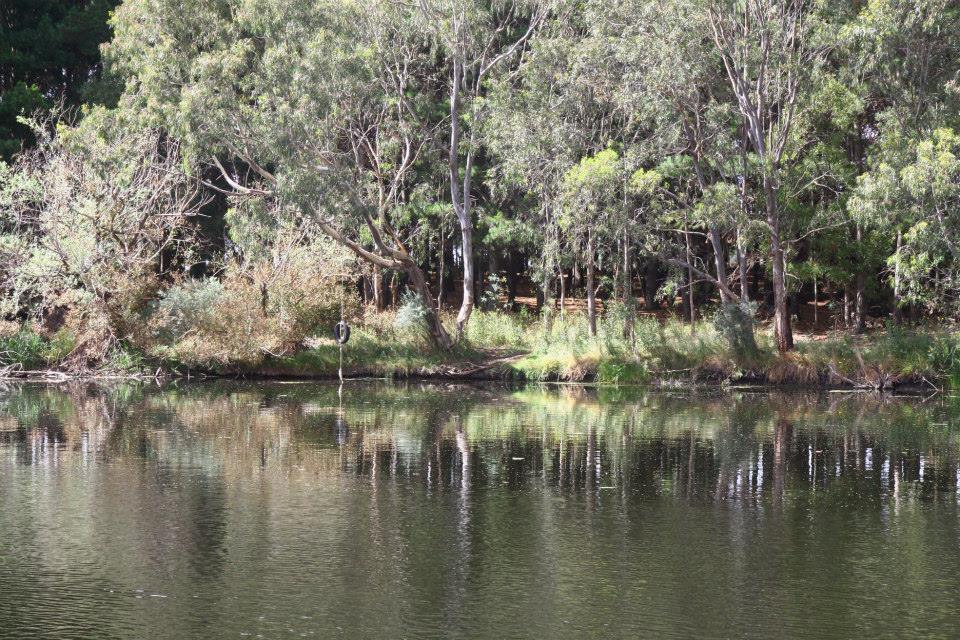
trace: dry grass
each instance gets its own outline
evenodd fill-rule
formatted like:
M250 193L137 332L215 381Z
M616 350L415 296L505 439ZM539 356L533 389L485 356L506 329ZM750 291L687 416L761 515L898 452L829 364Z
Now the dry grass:
M766 382L777 385L796 385L811 386L818 385L821 379L820 372L817 366L808 360L804 355L796 353L791 353L777 356L766 369Z

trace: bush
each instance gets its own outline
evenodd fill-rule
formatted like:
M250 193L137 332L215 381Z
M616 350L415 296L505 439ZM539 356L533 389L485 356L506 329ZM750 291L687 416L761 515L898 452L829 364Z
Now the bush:
M162 293L160 298L153 306L150 312L154 319L158 336L163 342L175 342L197 327L210 324L211 315L223 296L224 290L223 284L219 280L211 278L203 280L192 279L172 287Z
M419 336L425 333L427 329L427 320L429 312L416 292L408 289L402 294L400 304L396 311L393 321L393 327L401 332Z
M356 302L348 294L340 276L340 252L325 240L319 239L310 243L286 248L281 260L268 256L254 263L229 265L221 280L190 280L168 289L152 307L147 322L147 330L137 337L135 343L151 355L191 367L221 371L256 367L270 357L287 356L299 349L305 340L323 327L331 327L340 319L341 301L351 300L350 312L355 313Z
M747 303L740 304L723 304L714 315L713 324L715 328L726 340L736 359L741 362L752 362L757 358L758 350L754 334L754 317L756 309L755 304Z

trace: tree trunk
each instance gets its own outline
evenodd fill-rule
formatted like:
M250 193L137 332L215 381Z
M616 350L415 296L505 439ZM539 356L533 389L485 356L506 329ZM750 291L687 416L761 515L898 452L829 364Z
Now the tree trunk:
M622 268L623 272L623 302L626 309L623 334L624 338L630 340L633 349L635 352L635 329L636 311L633 297L632 258L632 251L629 236L628 229L624 226L623 235L623 264Z
M518 260L518 252L511 251L508 259L507 286L508 303L510 310L515 309L519 280L519 272L524 270L523 260Z
M865 286L865 277L863 273L858 273L855 279L854 317L853 326L853 331L858 334L864 332L866 327L865 312L865 296L864 292Z
M457 339L461 339L466 323L468 322L474 306L475 274L473 257L472 226L470 219L466 216L466 219L460 219L463 259L463 297L457 319Z
M687 230L687 223L685 219L684 224L684 232L686 247L687 279L689 306L689 318L691 326L691 334L696 335L696 316L695 293L694 281L692 263L692 250L690 236Z
M589 335L594 338L597 334L597 312L596 305L594 239L592 228L588 233L587 245L586 286L587 304L589 331Z
M740 155L741 159L741 172L739 198L741 219L746 220L748 216L748 183L747 178L749 169L747 156L749 143L749 138L746 126L743 126L741 133ZM738 225L736 231L737 258L740 276L741 302L746 303L750 302L748 275L748 251L742 226Z
M719 229L716 225L711 224L709 227L709 237L713 249L717 281L727 286L727 271L722 238ZM733 301L729 295L725 292L724 287L720 286L719 291L722 304L727 304Z
M554 313L551 295L552 284L551 279L552 269L550 268L549 261L545 253L543 258L541 292L542 298L541 311L543 318L543 326L545 334L549 334L552 328L553 317Z
M437 348L445 350L451 348L453 343L442 323L424 272L414 263L410 261L405 270L409 277L411 285L420 298L421 302L427 311L426 319L428 335L433 345Z
M741 301L746 303L750 301L748 273L748 259L747 250L743 236L742 229L737 228L737 257L740 274L740 289Z
M373 269L372 284L372 289L374 304L377 311L384 311L382 272L380 265L374 265Z
M852 320L851 303L852 299L851 294L851 287L849 283L844 286L843 309L844 328L849 329L852 325Z
M819 305L818 294L818 278L814 275L813 284L813 292L814 314L814 329L815 331L818 324L818 309Z
M856 273L854 280L854 299L852 323L851 329L855 333L862 333L865 328L865 302L864 298L865 278L860 261L856 260L854 266ZM859 254L861 247L862 239L862 227L858 223L855 228L855 245Z
M461 231L463 267L463 296L456 323L458 340L462 337L465 326L469 319L474 306L475 276L474 271L472 225L470 208L471 202L470 198L473 155L473 131L471 131L461 185L459 158L461 133L460 96L464 75L463 63L457 57L454 61L450 97L450 137L448 153L448 168L450 184L451 199Z
M644 270L644 306L647 311L652 311L656 310L656 297L658 281L658 272L656 260L650 259L646 264Z
M789 313L786 286L786 273L784 253L781 241L779 214L775 191L771 176L764 176L764 187L767 209L767 219L770 235L772 270L772 283L774 298L774 315L775 335L778 351L783 352L791 351L794 347L791 323Z
M559 286L560 290L559 297L559 310L561 318L565 317L566 284L566 275L562 267L559 271Z
M437 308L442 309L444 290L445 252L445 246L443 230L443 226L441 224L439 232L439 257L438 274L437 297Z
M628 231L625 226L623 233L623 263L622 267L623 283L623 287L622 291L624 303L628 305L632 302L633 294L632 269L632 249L630 244Z
M894 321L898 324L902 322L901 293L900 257L902 246L902 233L898 228L896 243L896 257L894 269Z
M611 299L622 299L622 284L621 280L622 276L621 270L623 261L623 245L622 241L619 237L616 242L617 247L616 254L613 264L612 292ZM602 270L602 265L599 265L601 272Z

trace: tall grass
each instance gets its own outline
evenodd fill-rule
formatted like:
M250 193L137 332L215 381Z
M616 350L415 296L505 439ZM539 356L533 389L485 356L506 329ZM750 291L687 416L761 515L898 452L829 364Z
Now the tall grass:
M960 333L943 327L908 329L896 326L865 335L855 336L840 332L823 336L798 336L796 352L777 354L769 325L757 327L757 352L747 359L734 353L727 339L709 322L700 322L692 332L690 324L675 319L629 318L614 307L601 319L596 337L590 337L585 315L573 313L555 317L549 323L534 314L475 311L463 339L450 351L435 350L420 327L403 320L402 314L368 312L353 322L352 338L344 350L344 366L346 374L403 377L428 374L444 376L483 369L496 378L518 378L533 381L593 381L612 384L639 383L665 379L731 381L743 380L764 381L775 384L892 386L904 384L960 387ZM0 336L0 365L25 370L56 368L71 352L77 342L66 330L45 338L25 328ZM339 365L339 347L329 335L321 334L307 340L305 345L290 356L270 358L253 368L242 364L218 372L305 376L336 376ZM176 362L150 360L128 346L118 345L103 366L114 370L133 371L163 365L178 371ZM452 330L456 318L445 314L444 322Z
M643 382L655 377L689 376L705 368L729 371L736 367L735 360L722 337L708 323L699 323L694 334L689 325L673 319L662 321L651 318L641 318L630 321L616 314L608 314L599 324L596 337L590 337L586 318L579 314L556 319L547 331L539 324L529 339L530 354L516 365L526 378L533 380L593 380L612 383Z
M495 356L515 356L503 376L536 381L596 381L604 383L637 383L665 377L728 377L744 366L733 355L726 341L708 322L698 323L694 334L688 324L672 319L639 318L627 323L625 316L610 313L602 318L595 338L589 335L587 318L582 314L567 314L553 318L549 325L532 314L477 310L472 316L463 339L451 352L439 352L431 348L422 332L410 327L399 327L393 313L367 313L361 322L355 324L352 338L344 353L344 368L353 374L400 375L434 370L445 365L459 364L463 370L471 362L481 362ZM304 375L312 373L335 375L339 360L338 346L331 340L323 336L310 342L310 349L271 364L271 372ZM453 327L454 317L443 318L448 325ZM772 341L760 339L761 344L769 345Z
M820 340L809 340L798 343L797 353L813 366L855 381L869 383L880 381L920 383L936 382L956 388L960 387L960 334L941 329L909 329L892 325L883 331L865 335L855 336L839 333Z
M900 383L946 383L960 387L960 335L942 330L908 330L896 327L862 337L839 333L815 338L799 336L796 351L785 355L777 354L770 326L756 327L757 352L749 356L735 354L727 339L708 321L698 323L693 332L690 325L677 319L629 318L613 309L601 319L596 337L590 337L585 315L572 313L552 318L550 324L531 314L514 314L495 311L475 311L463 339L452 352L438 352L431 348L420 332L396 327L392 313L368 314L355 329L354 337L346 351L345 366L351 371L382 375L402 375L443 371L445 366L469 370L469 365L499 356L515 356L501 372L503 377L516 377L532 381L590 381L617 384L669 379L726 381L743 379L783 384L861 384L880 387ZM299 373L335 373L338 355L334 342L319 339L312 349L284 361ZM444 319L452 328L453 316Z
M22 327L18 331L0 338L0 367L13 367L19 370L26 371L43 369L54 367L68 356L76 345L76 340L70 332L64 329L49 337L42 336L26 327Z

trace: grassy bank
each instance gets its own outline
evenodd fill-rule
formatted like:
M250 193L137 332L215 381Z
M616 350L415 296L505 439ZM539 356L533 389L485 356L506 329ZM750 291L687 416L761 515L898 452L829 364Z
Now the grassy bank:
M590 382L605 384L664 384L698 382L875 388L960 386L960 332L944 327L912 328L891 327L860 336L839 332L816 335L798 335L796 351L785 355L777 354L768 326L757 326L757 350L748 355L736 354L711 322L701 322L693 332L689 324L670 319L640 318L629 324L614 312L606 315L595 338L589 337L585 318L576 314L555 318L548 328L543 320L524 313L476 312L462 341L449 353L431 348L416 328L402 327L393 313L369 314L353 324L353 336L344 350L343 373L349 377L430 377L460 379ZM332 339L319 335L288 355L269 356L257 363L195 367L118 347L110 360L99 368L100 373L153 373L159 368L171 374L200 373L235 375L336 378L339 366L339 348ZM0 365L13 376L23 371L57 370L70 356L72 341L63 334L43 338L24 328L0 339Z
M414 334L390 328L388 313L367 324L356 326L351 341L344 350L344 375L408 377L413 376L464 377L542 381L596 382L603 384L630 384L682 382L745 382L787 385L886 388L901 386L960 386L960 333L944 328L890 328L857 337L841 332L818 335L798 335L796 352L785 355L777 354L768 326L757 327L757 351L747 356L736 354L710 322L701 322L692 333L689 325L675 320L639 319L633 323L633 336L626 336L624 320L612 315L603 321L595 338L589 337L585 317L574 315L555 319L548 331L542 320L522 315L479 311L472 319L464 341L450 353L434 351ZM331 340L317 339L307 349L292 356L271 360L258 373L298 376L336 377L339 360L338 346Z

